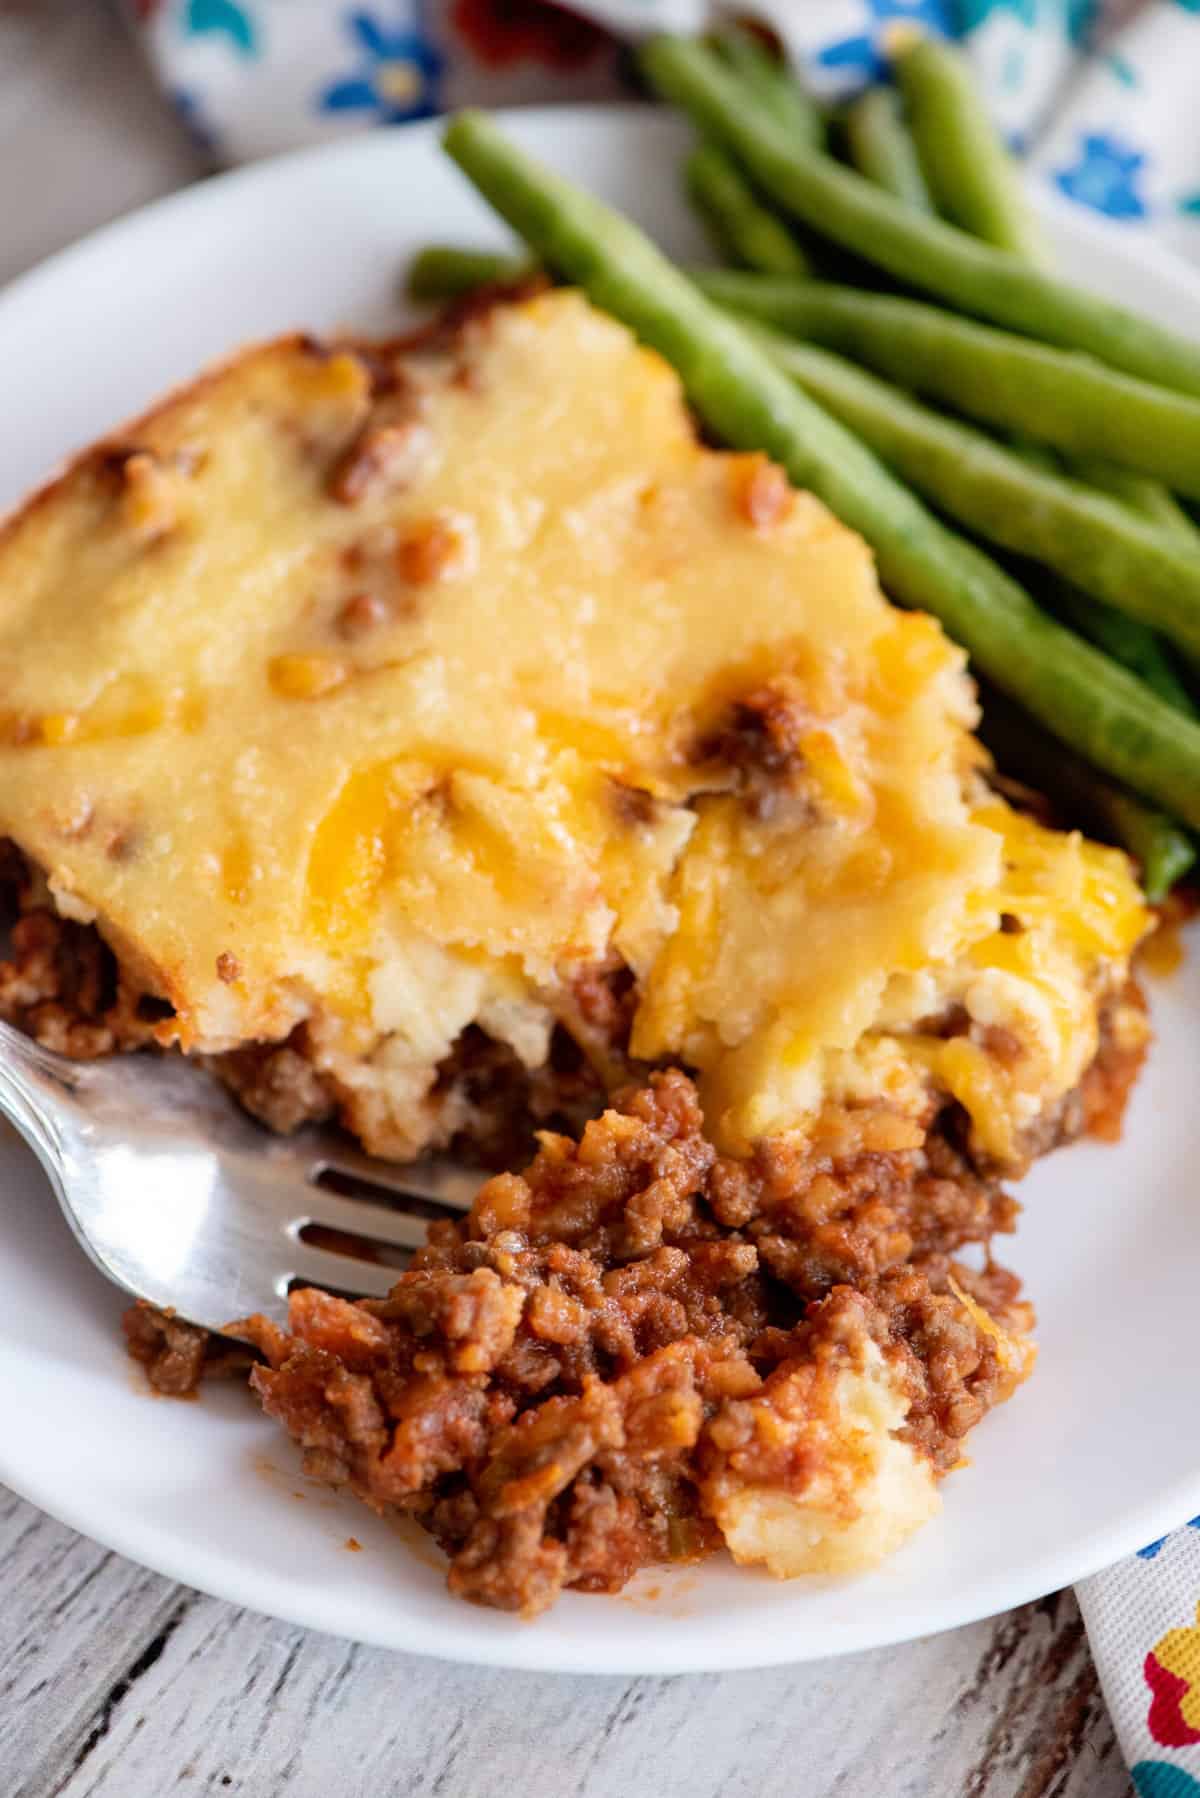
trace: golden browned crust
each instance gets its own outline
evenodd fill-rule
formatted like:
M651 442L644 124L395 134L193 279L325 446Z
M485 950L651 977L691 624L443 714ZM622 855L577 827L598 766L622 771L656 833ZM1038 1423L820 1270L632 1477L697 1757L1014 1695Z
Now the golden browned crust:
M261 343L245 344L231 355L219 358L198 374L168 389L150 406L67 460L41 485L0 518L0 550L29 516L51 504L62 489L82 472L93 471L99 479L119 472L127 458L137 453L137 439L151 424L170 412L183 398L199 395L239 364L253 360L268 348L288 354L302 349L319 358L329 353L324 345L305 333L296 332Z

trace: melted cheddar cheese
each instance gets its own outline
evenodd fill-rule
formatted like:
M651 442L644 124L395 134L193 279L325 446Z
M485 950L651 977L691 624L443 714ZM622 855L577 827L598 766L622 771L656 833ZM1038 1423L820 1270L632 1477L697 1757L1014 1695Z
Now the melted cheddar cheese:
M883 1097L916 1115L936 1092L961 1101L988 1156L1018 1161L1022 1132L1074 1085L1096 1048L1098 999L1120 979L1148 919L1124 857L1020 819L983 787L965 659L931 619L889 606L864 543L762 461L700 446L672 371L576 294L556 291L502 307L396 358L287 340L252 351L183 392L28 504L0 538L0 826L45 872L64 910L96 921L136 979L175 1007L165 1035L196 1051L283 1036L304 1020L325 1066L384 1106L374 1145L407 1154L437 1134L435 1071L471 1023L539 1066L582 972L622 959L638 981L632 1054L696 1066L717 1137L732 1151L798 1126L825 1102ZM954 1033L937 1026L956 1007L968 1023Z

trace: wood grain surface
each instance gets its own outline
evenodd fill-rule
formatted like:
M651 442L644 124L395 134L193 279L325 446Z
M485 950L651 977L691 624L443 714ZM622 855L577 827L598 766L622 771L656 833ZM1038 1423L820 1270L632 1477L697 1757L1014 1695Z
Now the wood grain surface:
M11 1495L0 1495L0 1792L7 1798L220 1798L494 1798L497 1792L528 1798L1100 1798L1132 1798L1073 1599L1064 1593L996 1619L915 1644L797 1669L656 1680L582 1679L459 1667L370 1649L285 1626L171 1584L83 1540Z
M686 1798L1132 1798L1075 1605L1069 1593L928 1641L809 1667L715 1677L586 1680L463 1668L376 1651L280 1625L169 1583L78 1537L0 1489L0 1798L234 1798ZM0 281L111 216L174 188L199 172L194 156L155 95L113 11L96 0L0 0Z

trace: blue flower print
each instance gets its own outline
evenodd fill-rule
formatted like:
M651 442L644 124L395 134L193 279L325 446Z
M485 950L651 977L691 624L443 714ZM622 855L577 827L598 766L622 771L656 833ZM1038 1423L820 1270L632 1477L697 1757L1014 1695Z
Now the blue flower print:
M257 54L257 45L254 24L247 9L231 0L188 0L184 21L185 34L189 36L222 35L241 53L249 58Z
M1090 48L1094 32L1101 22L1103 0L1068 0L1066 18L1066 31L1069 42L1078 48L1085 49Z
M1003 59L999 74L998 88L1001 93L1010 94L1019 92L1023 85L1026 71L1026 58L1024 52L1014 45L1008 51Z
M1135 88L1140 84L1136 69L1126 58L1115 52L1110 52L1103 57L1103 65L1108 69L1119 84L1128 88Z
M865 0L864 29L859 33L828 45L814 59L822 67L843 72L863 85L887 77L890 50L905 26L940 36L952 35L951 5L945 0Z
M1103 133L1084 133L1075 164L1054 173L1054 180L1059 189L1074 201L1088 206L1110 218L1125 220L1145 217L1149 209L1136 187L1145 167L1146 157L1117 138Z
M1139 1798L1200 1798L1200 1783L1185 1770L1174 1763L1159 1761L1140 1761L1131 1768L1131 1775Z
M169 94L171 103L193 146L205 156L215 155L217 148L217 140L205 117L203 104L195 90L186 88L173 88Z
M329 83L319 94L318 107L325 112L362 111L372 113L381 123L396 123L429 116L437 110L437 84L443 61L434 46L421 34L419 16L410 24L388 29L375 16L362 10L348 13L345 27L361 48L363 59L359 71Z
M1156 1558L1168 1538L1164 1537L1152 1542L1137 1551L1137 1557L1148 1561ZM1200 1531L1200 1515L1188 1520L1187 1527Z
M986 21L991 15L1004 12L1013 14L1018 21L1032 29L1036 21L1036 0L961 0L958 9L963 36L968 34Z
M961 35L967 36L994 16L1002 13L1010 15L1020 24L1033 31L1039 27L1037 0L959 0L957 11ZM1086 46L1102 8L1102 0L1064 0L1062 27L1069 42L1077 46ZM1183 0L1183 3L1200 5L1200 0Z

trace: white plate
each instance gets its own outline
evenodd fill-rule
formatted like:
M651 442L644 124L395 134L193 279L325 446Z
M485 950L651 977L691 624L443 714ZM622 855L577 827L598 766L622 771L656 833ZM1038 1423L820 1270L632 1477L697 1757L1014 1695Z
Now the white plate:
M1193 1082L1200 975L1192 965L1154 992L1158 1044L1119 1151L1084 1144L1047 1161L1022 1187L1027 1212L1015 1245L1004 1245L1040 1310L1041 1361L1032 1383L978 1431L970 1467L945 1483L945 1513L879 1572L857 1581L783 1584L715 1561L699 1570L645 1576L618 1599L570 1595L532 1625L450 1601L435 1552L299 1477L294 1450L241 1392L216 1393L191 1406L151 1398L118 1346L120 1300L79 1255L29 1155L6 1135L0 1141L0 1188L6 1223L0 1281L0 1478L65 1522L157 1570L232 1601L323 1630L409 1651L530 1668L629 1674L725 1669L797 1660L910 1639L1020 1603L1098 1569L1200 1511L1200 1440L1194 1427L1200 1378L1200 1237L1195 1204L1200 1132ZM0 300L6 429L0 442L0 506L18 497L59 458L239 342L290 327L395 326L403 263L426 240L500 241L502 232L437 147L435 129L421 125L283 159L204 184L109 228L10 287ZM675 254L699 251L676 193L681 131L666 117L625 110L520 112L506 121L518 141L643 220ZM1200 329L1200 285L1184 269L1054 212L1062 262L1076 276L1184 330Z

